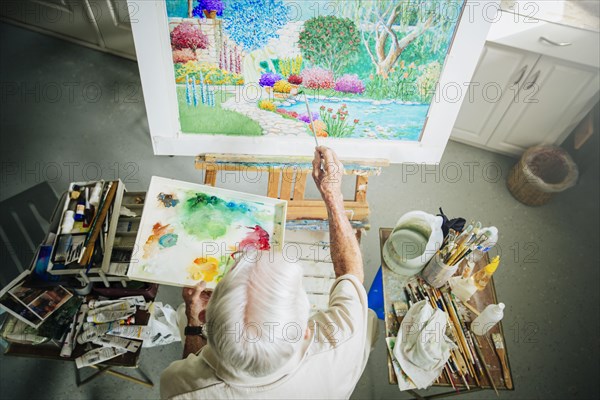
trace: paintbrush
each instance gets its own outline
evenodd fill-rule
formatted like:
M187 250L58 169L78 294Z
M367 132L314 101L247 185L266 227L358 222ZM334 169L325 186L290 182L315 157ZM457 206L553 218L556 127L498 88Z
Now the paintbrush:
M309 104L307 96L303 91L301 91L297 94L303 94L307 111L308 116L310 123L310 129L313 133L313 136L315 140L316 148L317 146L318 149L319 145L317 137L316 129L309 106ZM320 169L322 172L324 169L324 162L321 158Z
M499 396L499 394L492 377L482 352L478 339L475 336L473 341L475 349L477 353L487 377L497 396Z
M501 365L505 384L508 389L512 389L513 387L512 380L508 366L508 362L504 345L502 337L500 333L493 333L492 336L493 341L496 352L500 360Z

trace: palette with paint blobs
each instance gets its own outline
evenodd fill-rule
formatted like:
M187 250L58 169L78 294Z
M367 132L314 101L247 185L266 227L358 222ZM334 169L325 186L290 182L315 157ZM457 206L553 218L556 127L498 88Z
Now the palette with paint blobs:
M192 286L201 280L207 282L207 288L213 288L233 264L232 253L253 248L260 250L275 250L283 248L287 201L154 176L146 195L142 216L135 244L137 251L129 265L128 275L130 279L177 286Z

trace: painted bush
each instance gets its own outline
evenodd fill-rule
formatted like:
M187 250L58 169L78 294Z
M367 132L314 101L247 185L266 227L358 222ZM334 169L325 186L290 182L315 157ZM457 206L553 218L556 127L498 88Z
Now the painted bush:
M355 23L351 20L347 18L340 18L333 16L319 16L307 20L304 24L304 29L300 32L298 45L303 56L314 64L331 70L336 76L350 64L354 62L358 53L360 42L358 30Z
M276 109L276 105L270 100L260 100L258 103L258 107L263 110L270 111L275 111Z
M312 122L314 123L308 125L309 131L316 135L318 137L328 137L327 126L323 121L319 120L316 120Z
M297 75L290 75L288 78L288 82L291 84L295 85L299 85L303 83L302 77L301 77Z
M170 33L172 49L183 49L188 48L193 50L200 49L207 49L209 44L208 36L201 31L199 26L193 24L188 22L184 22L174 28L175 29Z
M196 60L196 55L193 50L189 48L184 48L186 49L179 49L173 50L172 54L173 56L173 62L176 63L185 63L189 61L193 61Z
M288 82L284 80L279 80L273 85L273 89L275 92L282 93L290 93L291 91L291 84Z
M441 66L439 62L435 61L424 66L420 66L419 70L421 73L416 80L417 90L418 88L419 93L425 102L430 102L433 96L435 89L435 87L439 79L441 72Z
M336 80L334 88L335 91L346 93L362 94L365 90L365 86L363 82L359 79L358 75L354 74L346 74Z
M282 79L281 75L273 73L266 73L262 74L259 80L259 85L265 87L273 87L275 83L281 80L283 80Z
M310 89L330 89L334 87L334 80L333 71L317 67L305 69L302 73L301 76L304 86Z

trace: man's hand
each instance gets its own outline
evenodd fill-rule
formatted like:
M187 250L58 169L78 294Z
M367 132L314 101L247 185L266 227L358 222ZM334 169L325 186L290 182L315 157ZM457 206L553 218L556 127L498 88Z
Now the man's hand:
M339 160L334 151L327 147L323 146L318 146L315 151L315 157L313 161L313 168L312 175L317 187L321 194L325 202L329 205L335 204L343 201L343 196L341 191L342 177L344 169L343 165ZM323 164L323 170L320 169Z
M210 298L211 292L205 290L206 286L206 282L202 281L192 288L183 288L182 294L186 307L186 314L188 321L188 326L199 326L205 323L205 315L206 307Z

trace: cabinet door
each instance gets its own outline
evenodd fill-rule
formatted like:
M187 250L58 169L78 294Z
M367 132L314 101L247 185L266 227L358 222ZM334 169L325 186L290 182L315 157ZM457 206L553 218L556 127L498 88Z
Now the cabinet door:
M98 30L91 8L88 3L82 0L23 0L7 2L0 7L0 15L5 18L24 24L66 36L96 45L100 45Z
M476 70L464 98L463 103L452 133L452 138L475 144L485 145L495 128L515 97L520 85L531 71L539 58L539 55L525 51L493 44L487 42Z
M488 147L507 153L518 155L531 146L542 144L560 144L568 134L590 109L597 98L599 87L599 73L597 69L549 57L541 57L534 70L526 79L518 95L496 128L488 143Z
M134 2L128 4L126 0L88 0L89 4L95 6L93 8L95 17L102 39L104 47L123 56L134 59L136 55L131 28L130 13L132 19L136 22L139 17L137 14L139 6Z

